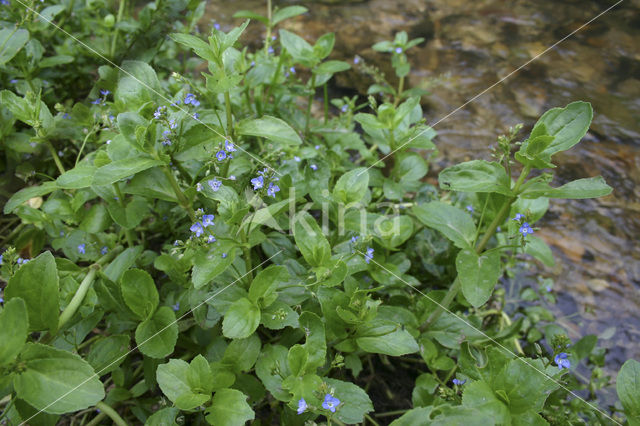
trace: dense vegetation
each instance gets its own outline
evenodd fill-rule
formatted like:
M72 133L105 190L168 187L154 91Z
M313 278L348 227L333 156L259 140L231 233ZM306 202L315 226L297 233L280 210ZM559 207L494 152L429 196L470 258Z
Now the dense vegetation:
M572 342L547 308L555 301L552 279L540 277L536 286L513 286L522 263L554 264L551 250L536 234L536 225L554 198L578 199L604 196L612 190L601 177L582 178L561 186L553 185L553 155L574 147L588 131L594 111L581 101L547 111L524 137L519 124L497 139L491 161L473 160L449 167L439 173L436 187L426 178L437 132L425 124L419 99L428 93L405 84L410 68L406 52L419 43L403 33L374 45L376 51L387 53L396 75L389 79L359 56L348 62L328 59L336 39L329 33L312 43L278 25L307 11L301 5L270 10L267 17L244 11L235 16L245 22L225 33L216 25L205 37L196 30L206 5L197 1L158 0L135 10L125 1L65 0L57 4L3 0L0 10L0 133L5 204L2 228L0 339L0 419L11 424L212 424L216 425L271 424L300 425L308 421L342 424L444 425L457 424L640 424L640 362L628 360L617 375L615 406L599 406L598 391L613 382L603 371L606 353L591 334ZM328 86L333 75L351 68L372 79L368 97L329 98ZM257 52L242 47L238 40L250 21L266 28L264 44Z

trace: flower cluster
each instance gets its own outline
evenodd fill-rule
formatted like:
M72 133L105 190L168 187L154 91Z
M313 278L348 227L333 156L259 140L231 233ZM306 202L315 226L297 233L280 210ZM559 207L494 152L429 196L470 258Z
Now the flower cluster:
M328 410L332 413L335 413L337 408L341 402L339 399L328 393L327 392L322 403L322 408ZM304 413L309 407L307 403L303 397L298 402L297 414L299 415Z
M467 380L466 379L462 380L460 380L456 378L455 377L452 381L453 384L456 385L460 386L466 383Z
M264 188L266 181L269 181L266 192L268 196L275 198L275 194L281 190L278 185L274 183L280 179L272 174L270 176L268 173L268 169L264 168L263 170L258 172L258 176L250 181L255 192Z
M198 107L200 105L200 101L197 100L194 94L190 93L188 93L185 98L184 100L184 104L186 105L190 104L194 106L194 107Z
M228 158L230 159L234 158L232 153L238 151L233 143L226 139L225 139L224 143L224 147L221 148L216 154L216 159L220 162L221 162Z
M518 232L522 234L523 237L525 237L529 234L533 234L534 231L528 222L523 222L519 228ZM512 220L520 222L521 221L526 219L525 215L522 214L518 212Z
M190 230L196 238L200 237L205 233L205 229L209 227L215 225L214 220L214 214L206 214L202 216L202 220L191 225ZM206 243L212 243L216 241L215 235L209 234L206 239Z

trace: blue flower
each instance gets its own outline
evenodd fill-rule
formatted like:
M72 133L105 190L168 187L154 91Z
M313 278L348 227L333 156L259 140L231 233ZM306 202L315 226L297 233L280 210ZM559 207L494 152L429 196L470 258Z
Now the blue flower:
M475 212L474 211L474 209L472 205L467 205L466 208L467 211L471 213Z
M210 187L212 191L217 192L220 188L222 184L223 183L215 178L208 181L207 182Z
M252 61L250 64L251 67L255 66L255 61Z
M164 130L162 134L165 138L169 136L170 134L171 136L171 131L169 130Z
M5 5L10 5L10 4L9 0L0 0L0 4Z
M300 162L301 160L302 159L298 156L294 156L294 161L296 162Z
M360 58L358 56L354 56L353 62L355 63L353 64L358 64L360 62Z
M233 146L235 145L231 142L225 139L225 150L228 152L235 152L238 150Z
M171 146L172 144L172 142L168 139L166 139L161 142L163 146Z
M235 175L230 175L228 179L233 181L237 180L236 179Z
M79 252L81 254L85 254L85 244L83 243L77 246L78 253Z
M318 169L317 165L313 164L312 165L311 163L310 168L315 171Z
M297 414L299 415L303 413L308 407L306 402L303 397L298 401L298 405Z
M293 74L297 73L296 72L295 67L291 66L293 67L290 67L289 71Z
M199 115L198 113L194 113L192 116L193 118L197 120L198 118L199 120Z
M329 410L333 413L335 413L336 409L336 407L342 402L338 399L329 394L326 394L323 402L322 405L323 408Z
M190 231L194 233L196 237L200 237L204 231L203 232L203 227L201 223L199 222L197 222L190 227Z
M273 54L274 52L274 50L272 46L269 46L268 49L268 53Z
M317 150L321 149L320 148L320 145L315 145L314 149L315 148Z
M358 239L359 239L359 236L353 236L351 239L351 243L354 244L356 244Z
M216 241L216 239L213 235L209 235L207 238L207 243L212 243Z
M561 370L564 368L569 369L571 365L570 361L566 358L568 358L568 354L564 352L561 352L555 356L554 360L556 364L559 368Z
M100 98L98 99L97 99L91 102L92 104L96 105L100 105L102 101Z
M103 96L107 96L111 93L110 91L105 89L106 90L100 90L100 92Z
M0 303L4 303L4 301L3 297L0 296Z
M62 117L64 118L62 119L69 119L71 118L69 114L68 113L64 113Z
M214 215L212 214L208 214L210 215L203 215L202 220L203 218L202 223L205 228L209 226L213 226L214 224Z
M108 248L107 246L103 246L101 250L101 254L104 255L108 253Z
M462 386L465 382L466 384L466 379L462 380L460 380L456 378L455 377L452 381L454 385Z
M188 93L185 98L184 103L187 104L191 104L195 107L199 106L200 104L200 103L196 98L194 94Z
M201 183L196 183L196 191L199 192L202 190L202 186Z
M171 307L176 313L180 308L180 302L179 301L175 303L177 304L171 306Z
M522 224L522 225L519 229L519 231L525 238L527 234L531 234L534 232L533 230L527 222L526 222Z
M268 188L267 191L267 195L268 195L275 198L275 194L280 191L280 189L277 184L271 183L270 183Z
M264 180L263 176L259 176L257 177L250 180L252 181L250 181L253 186L253 189L256 190L263 188L264 184Z
M227 257L227 253L222 253L221 256L223 259Z
M222 161L226 159L227 155L227 153L226 152L221 150L222 151L218 151L217 155L216 153L216 159L217 157L218 161Z
M220 28L221 28L219 23L214 23L214 27L216 30L220 30Z
M520 213L519 214L518 212L512 220L518 221L524 218L524 215Z
M369 264L371 259L373 259L373 255L374 249L369 247L367 247L366 253L364 257L367 264Z
M171 119L169 122L169 126L172 130L177 128L177 124L174 119Z
M403 52L403 49L401 47L397 47L395 50L395 52L399 54Z
M164 106L159 106L153 114L155 119L161 119L166 111L166 107Z
M3 255L0 255L0 265L4 264L3 263Z

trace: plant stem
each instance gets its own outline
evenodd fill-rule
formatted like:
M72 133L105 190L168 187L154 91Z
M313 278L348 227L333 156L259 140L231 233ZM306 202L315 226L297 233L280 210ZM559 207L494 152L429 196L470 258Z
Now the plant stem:
M328 95L328 86L327 88L328 83L325 83L323 87L324 103L324 123L326 126L328 119L328 110L329 106Z
M515 195L506 201L487 229L482 239L478 244L475 250L477 254L482 253L490 239L494 235L497 228L507 218L511 206L517 199L518 192L522 184L530 172L530 166L525 166L521 173L512 190ZM460 288L460 283L457 276L441 303L420 328L421 332L425 330L437 320L444 310L448 310L449 305L455 298Z
M403 76L404 77L400 77L398 87L396 97L395 95L394 108L395 106L396 108L400 101L402 93L403 93L404 83L405 77Z
M165 165L162 169L164 173L168 179L178 199L180 204L186 211L192 221L195 222L195 213L188 200L180 188L175 178L169 169Z
M311 92L309 95L307 109L306 114L305 135L308 135L309 132L310 120L311 109L315 92L315 80L316 76L313 72L310 82L311 89L310 87Z
M61 174L65 173L65 169L61 162L53 145L49 140L45 138L44 140L60 173Z
M227 124L227 136L231 139L233 140L233 123L232 108L230 96L229 91L225 91L224 95L225 101L226 116Z
M78 289L69 303L62 313L59 318L58 327L60 329L69 321L79 308L90 287L95 279L97 272L100 267L97 263L90 266L89 272L82 281Z
M113 183L113 186L118 197L118 200L120 205L123 209L127 209L124 201L124 197L117 183ZM124 229L125 236L127 243L128 247L132 247L134 246L133 241L133 235L131 230L129 229Z
M117 42L118 37L119 33L118 24L121 21L124 11L126 0L120 0L119 4L119 8L116 20L114 33L111 45L110 52L110 59L114 59Z
M118 426L129 426L112 407L101 401L94 406L99 409L100 409L101 413L105 413L106 415L110 417L114 424Z

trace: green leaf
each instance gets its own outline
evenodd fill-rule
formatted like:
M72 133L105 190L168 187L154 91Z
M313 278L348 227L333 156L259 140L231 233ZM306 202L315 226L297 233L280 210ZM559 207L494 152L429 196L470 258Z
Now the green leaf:
M281 9L279 9L273 14L272 19L271 25L274 26L283 20L288 19L305 13L309 10L302 6L288 6Z
M265 115L261 118L245 120L237 124L237 130L238 134L252 136L263 137L273 142L288 145L300 145L302 142L295 130L284 121L275 117Z
M535 125L531 135L537 134L536 127L543 125L546 127L546 134L554 137L553 141L546 147L542 153L550 156L558 152L567 150L579 142L588 130L593 116L593 112L591 104L581 101L571 103L564 108L554 108L545 112Z
M53 67L60 65L68 64L74 61L75 57L68 55L57 55L49 57L43 59L37 64L40 69L46 68Z
M525 253L526 253L534 257L540 261L547 266L552 267L556 264L551 250L549 246L540 238L530 234L526 240Z
M313 53L313 47L305 40L301 37L293 33L283 29L280 29L280 40L281 44L294 59L301 61L308 61L315 60Z
M241 339L249 337L257 328L260 322L261 313L258 307L245 297L242 297L234 302L229 308L224 316L223 325L223 335L228 338L237 339Z
M191 391L195 393L208 394L210 395L213 389L213 377L209 363L202 355L198 355L191 361L187 375L187 381L189 384Z
M0 31L0 65L3 65L10 61L22 48L26 44L29 39L29 31L21 28L14 31L12 28L5 28Z
M402 416L390 423L390 426L418 426L427 425L426 420L429 419L430 421L430 414L433 409L432 405L428 407L420 407L411 409L402 415Z
M128 111L117 115L117 119L118 127L121 134L128 143L138 151L144 151L143 146L137 135L138 128L145 128L149 125L149 121L136 112Z
M345 71L351 68L350 64L346 62L337 60L331 60L322 63L312 71L316 74L334 74L340 72Z
M441 202L435 201L424 204L414 206L412 210L418 219L425 225L442 233L458 247L464 249L472 249L473 241L475 237L475 226L470 216L456 207Z
M396 162L392 174L395 179L401 183L413 183L423 178L428 173L428 167L425 161L419 154L412 152L406 152L396 158Z
M309 312L303 312L299 319L300 327L305 332L306 340L304 345L310 355L307 364L307 371L312 371L312 369L323 366L325 364L327 347L326 342L326 338L324 325L321 319L316 314Z
M261 345L261 341L257 334L252 334L249 338L243 339L235 339L230 342L225 351L222 361L225 365L230 365L236 373L248 371L253 367L260 353Z
M80 165L60 175L56 180L56 183L59 188L68 189L79 189L91 186L93 179L93 177L97 170L97 167L90 165Z
M499 163L480 160L475 160L462 163L447 168L440 173L438 180L441 187L446 190L450 190L468 192L496 192L505 195L513 195L510 186L510 180L504 169Z
M59 279L55 260L51 252L47 251L22 266L10 279L4 293L5 299L8 301L19 296L25 302L28 314L30 331L48 330L53 334L57 330L59 312Z
M20 298L14 298L4 303L4 308L0 313L0 342L3 342L0 346L0 366L10 363L14 360L25 344L28 336L28 321L27 308L25 302Z
M616 386L617 393L627 416L630 425L640 425L640 398L638 397L640 394L640 362L630 359L624 363L619 372L617 377Z
M14 377L14 384L18 397L24 400L37 409L53 414L60 414L82 410L94 405L105 397L103 386L91 366L78 355L62 350L40 344L29 343L22 352L20 356L25 370Z
M263 349L257 362L255 370L258 377L266 388L274 397L280 401L288 402L290 399L290 395L288 391L284 390L282 386L283 378L292 375L287 361L288 349L280 345L271 345L267 344Z
M95 174L92 184L98 186L111 184L152 167L162 165L161 161L148 157L133 157L112 162L99 168Z
M612 189L604 180L600 175L596 177L579 179L568 183L558 188L551 188L548 184L541 182L537 183L524 191L522 196L526 198L536 198L540 197L570 199L578 199L595 198L607 195L611 193Z
M336 389L333 396L339 399L341 403L336 411L335 416L337 419L347 424L354 424L363 422L365 414L374 410L371 400L365 391L355 384L330 378L327 378L323 380L328 383L331 388Z
M111 225L112 221L107 209L104 204L94 204L83 219L79 226L82 231L92 234L104 231Z
M161 87L155 71L145 62L139 61L125 60L122 65L117 87L114 94L114 98L117 103L122 105L122 110L126 109L130 111L150 101L156 101L161 90Z
M152 277L145 271L138 269L132 269L125 272L121 280L121 290L124 301L131 310L139 319L144 320L150 317L156 309L159 303L159 295Z
M120 334L122 335L112 335L102 339L91 345L89 352L86 357L87 362L89 362L98 374L102 376L116 369L125 359L128 352L130 339L129 335Z
M12 195L5 205L3 210L5 214L10 214L18 207L32 198L42 196L52 192L59 188L55 182L48 181L43 183L42 185L24 188Z
M179 413L179 409L174 407L166 407L157 411L147 418L144 426L178 426L175 420Z
M266 25L269 23L268 19L262 15L259 14L248 10L243 10L236 12L232 17L237 19L241 19L242 18L247 19L256 20Z
M483 381L475 381L467 384L464 388L462 403L465 407L474 408L486 414L494 417L497 424L511 424L511 417L507 406L497 398L489 385Z
M297 328L299 325L298 321L299 317L298 313L292 309L289 305L283 302L277 300L267 308L261 310L261 324L270 329L275 330L280 330L288 326L289 327Z
M331 256L331 248L326 238L322 233L320 228L313 217L308 212L300 212L294 218L295 222L294 227L294 238L297 246L306 261L312 266L320 266L328 262Z
M379 353L391 356L401 356L413 353L418 352L419 348L417 343L408 331L399 328L390 333L378 336L370 336L358 337L356 341L361 350L371 353Z
M369 174L366 168L361 167L351 170L340 177L336 183L333 190L333 196L346 205L359 202L365 196L369 181Z
M139 324L135 333L135 337L138 347L143 354L152 358L163 358L169 355L173 352L178 336L178 325L177 325L174 311L169 306L161 306L152 317Z
M558 369L554 366L549 366L545 368L543 361L539 359L534 360L523 358L517 358L509 361L494 380L492 387L495 392L504 391L508 401L509 409L512 415L521 414L532 410L539 413L542 409L545 401L551 392L558 387L557 381L553 379L554 375L558 374Z
M293 375L298 376L304 375L305 371L305 367L307 363L309 356L307 349L303 345L296 344L290 348L287 357L288 364L291 371Z
M156 371L156 378L159 386L165 396L174 403L182 394L190 392L191 388L188 382L187 376L188 378L189 365L186 361L179 359L171 359L168 363L159 365Z
M192 281L195 288L198 289L206 285L217 276L226 270L233 262L236 256L236 249L234 243L226 241L221 241L219 245L207 252L201 252L197 253L194 259L194 265L192 275ZM221 253L228 253L224 259L221 255Z
M249 300L255 304L260 303L260 307L267 307L273 303L277 297L276 291L279 284L288 281L290 276L286 267L282 266L271 265L256 275L251 284L248 295Z
M255 419L255 414L247 402L247 396L240 391L233 389L221 389L215 393L210 405L207 409L206 421L217 426L244 426L246 422Z
M272 204L256 211L255 214L247 214L241 225L241 228L249 227L253 228L259 225L265 225L275 229L280 230L280 227L275 217L286 208L290 201L287 199Z
M496 250L485 252L479 255L474 250L464 249L459 252L456 259L456 268L460 282L463 294L468 301L475 307L482 306L491 296L494 288L501 274L500 259L500 252Z
M175 192L171 186L169 180L159 167L154 167L138 173L134 177L123 189L123 193L138 195L149 198L157 198L163 200L177 203L178 201Z
M217 59L212 50L209 44L201 39L193 35L188 34L176 33L169 35L174 41L192 49L197 55L206 60L212 62L217 62Z

